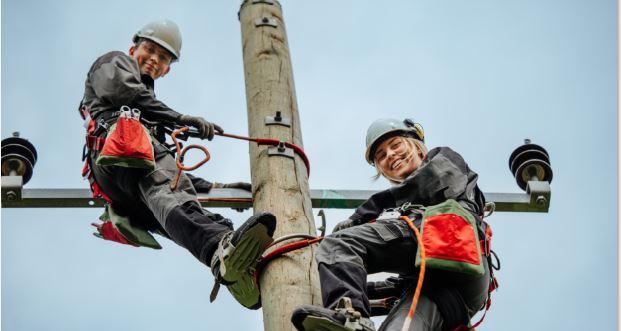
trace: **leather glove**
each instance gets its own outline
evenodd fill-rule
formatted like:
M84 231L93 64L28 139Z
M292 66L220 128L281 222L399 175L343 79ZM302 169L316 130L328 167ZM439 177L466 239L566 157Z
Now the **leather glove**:
M358 225L358 223L350 219L347 219L347 220L337 223L332 232L336 232L353 226Z
M198 116L182 115L178 118L178 124L182 125L191 126L197 128L199 132L201 139L206 139L211 141L213 139L215 132L223 133L223 129L219 126L213 123L207 121L202 117Z
M242 182L237 182L225 184L216 182L214 182L212 187L215 188L235 188L245 190L249 192L252 192L251 184L250 183Z

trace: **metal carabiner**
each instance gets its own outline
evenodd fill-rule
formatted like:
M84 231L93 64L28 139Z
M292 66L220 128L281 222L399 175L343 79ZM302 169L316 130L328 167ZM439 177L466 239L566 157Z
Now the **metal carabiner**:
M131 111L132 117L137 118L135 119L139 119L141 114L140 110L136 108L132 108Z
M131 114L131 108L129 107L130 106L124 105L120 107L120 111L123 112L130 112Z
M494 202L487 202L484 207L483 214L483 218L486 218L490 216L494 213L496 207Z

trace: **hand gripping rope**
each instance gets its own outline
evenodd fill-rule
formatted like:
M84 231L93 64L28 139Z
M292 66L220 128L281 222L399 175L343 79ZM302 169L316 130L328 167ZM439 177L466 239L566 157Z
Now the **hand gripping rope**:
M188 127L184 127L179 129L175 129L171 134L171 137L175 145L177 153L176 164L178 169L179 169L175 178L171 184L171 189L176 190L182 171L189 171L194 170L201 166L205 163L210 160L210 154L205 147L197 144L193 144L186 146L181 150L180 145L177 139L177 135L190 132ZM231 134L216 132L215 134L220 136L252 142L254 142L258 145L282 146L290 148L298 155L302 158L307 170L307 176L310 176L310 163L302 148L296 145L291 143L268 138L254 138ZM186 152L194 148L200 149L205 154L205 158L194 166L185 166L183 163L183 158ZM237 202L237 199L224 199L227 201L236 200L233 202Z

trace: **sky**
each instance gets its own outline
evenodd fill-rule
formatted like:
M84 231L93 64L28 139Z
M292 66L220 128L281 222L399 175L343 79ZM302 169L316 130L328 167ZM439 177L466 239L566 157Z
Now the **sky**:
M509 154L527 138L548 150L554 172L550 213L496 213L487 219L494 231L493 248L501 258L502 268L497 274L500 285L481 330L613 330L617 324L618 303L617 158L617 48L617 2L609 0L403 1L281 1L292 61L304 146L313 168L309 182L311 189L386 189L390 184L382 179L373 182L374 169L364 161L366 127L377 118L412 118L424 126L428 147L448 146L460 153L479 176L479 187L485 192L521 193L508 168ZM181 113L203 116L231 133L248 134L240 25L236 17L240 1L1 0L1 138L17 131L36 146L39 157L27 188L87 188L87 183L80 178L83 129L77 110L88 68L97 57L111 50L128 51L132 34L149 21L166 18L177 22L183 35L182 56L168 75L155 83L158 98ZM186 250L162 238L163 250L127 247L94 238L90 224L102 211L98 208L68 209L1 209L1 326L3 330L262 330L262 312L245 310L224 290L212 305L207 301L213 282L210 270L195 260ZM250 181L247 143L216 138L206 143L213 159L194 174L219 182ZM328 228L351 215L352 210L326 209ZM251 213L214 208L240 225Z

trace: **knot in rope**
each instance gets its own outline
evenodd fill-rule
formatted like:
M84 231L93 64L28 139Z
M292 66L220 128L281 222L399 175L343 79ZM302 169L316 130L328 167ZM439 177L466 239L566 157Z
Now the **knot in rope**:
M186 146L182 149L180 147L180 143L177 141L176 136L181 133L188 131L190 129L187 127L182 127L184 128L177 129L172 132L171 137L175 145L177 153L176 163L178 170L174 180L171 184L171 190L175 190L178 185L182 171L189 171L194 170L201 166L210 160L210 154L208 150L203 146L197 144L193 144ZM205 158L196 164L192 166L185 166L183 163L183 158L186 152L191 149L200 149L205 154Z

